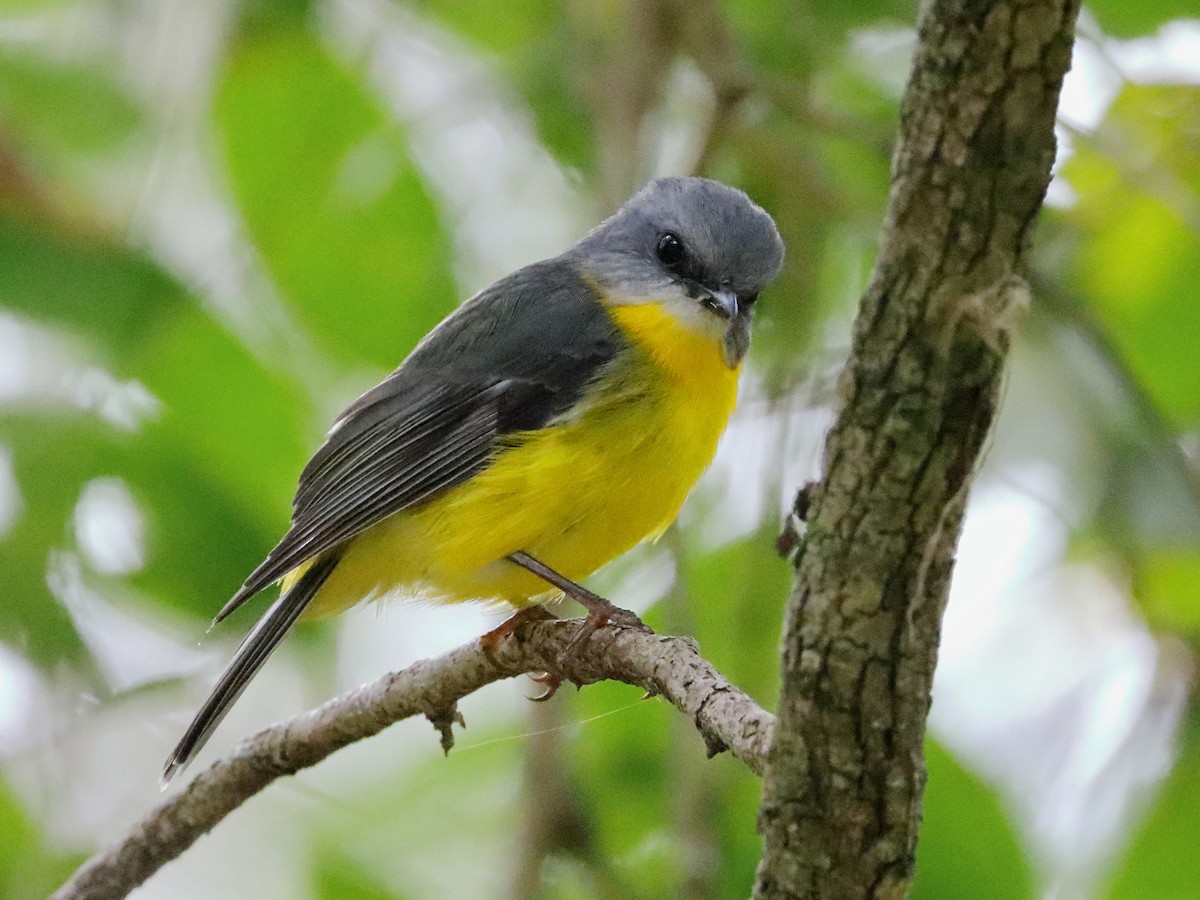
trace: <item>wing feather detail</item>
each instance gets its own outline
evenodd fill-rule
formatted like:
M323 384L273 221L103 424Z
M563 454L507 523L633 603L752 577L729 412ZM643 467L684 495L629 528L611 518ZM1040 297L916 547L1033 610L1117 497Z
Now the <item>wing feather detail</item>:
M393 374L364 394L342 414L300 476L290 530L217 615L220 622L253 595L306 562L327 553L399 511L418 505L461 483L488 465L503 446L498 439L509 433L546 426L574 405L625 344L599 298L567 262L557 259L524 268L468 301L429 335Z
M313 470L305 469L297 495L291 529L216 617L220 622L250 597L308 560L334 548L400 510L417 504L465 480L489 462L498 428L499 400L508 383L503 382L450 396L445 390L432 393L420 405L437 404L436 412L402 417L397 423L384 418L342 440L335 429L330 438L339 452L330 454Z

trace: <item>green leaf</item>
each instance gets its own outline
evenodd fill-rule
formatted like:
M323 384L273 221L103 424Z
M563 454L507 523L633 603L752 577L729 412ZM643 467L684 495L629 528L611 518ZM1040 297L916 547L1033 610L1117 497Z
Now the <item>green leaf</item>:
M301 425L309 409L297 386L280 374L267 369L248 349L205 313L195 308L183 311L146 341L133 365L133 371L164 405L159 424L164 440L185 451L213 483L223 484L230 493L245 495L244 507L266 525L277 527L286 523L287 505L300 470L312 447L313 435L303 435Z
M80 416L50 416L26 420L0 419L0 439L12 449L13 471L24 503L12 528L0 540L0 568L5 574L5 601L0 612L0 640L19 649L28 658L47 669L64 659L85 660L84 648L64 607L52 596L46 581L51 551L69 546L71 517L82 484L98 471L99 444L111 438L111 430Z
M267 368L207 314L194 307L183 310L145 341L130 367L162 403L161 411L123 451L105 458L112 472L126 479L147 516L147 567L131 581L159 599L210 617L285 530L294 483L314 439L303 432L308 407L297 386Z
M1175 19L1194 19L1197 15L1197 8L1194 0L1160 0L1154 3L1129 2L1129 0L1090 0L1087 7L1096 17L1104 31L1113 35L1127 37L1151 34L1168 21Z
M1200 548L1190 549L1177 548L1148 552L1138 560L1137 580L1133 592L1151 627L1176 634L1200 636Z
M460 735L457 748L446 758L436 747L436 738L424 720L400 723L372 740L343 751L332 765L342 765L344 774L355 770L353 757L366 761L370 770L381 766L381 759L408 760L412 765L400 764L393 778L363 779L360 772L339 780L344 787L335 811L310 822L314 837L332 858L323 864L322 885L348 880L361 892L386 884L393 897L489 897L505 879L519 827L521 796L513 781L521 765L521 741L491 741L489 732ZM475 721L470 697L463 707L467 721ZM447 864L447 860L461 860L463 865ZM321 896L341 897L331 890Z
M1200 282L1200 239L1163 202L1143 195L1126 197L1107 224L1081 252L1076 275L1083 289L1096 300L1097 310L1134 373L1163 411L1182 426L1200 422L1200 396L1193 386L1200 382L1200 354L1196 353L1195 335L1200 332L1200 308L1189 296L1190 287Z
M917 851L916 876L911 895L912 900L940 900L944 898L969 897L973 900L1027 900L1035 896L1031 872L1016 835L993 791L933 741L926 741L927 784L924 796L922 826Z
M334 60L307 29L278 27L252 30L235 42L217 87L215 113L232 188L250 235L267 266L314 334L336 352L390 368L455 304L456 290L448 268L450 248L431 199L411 161L402 127L383 112L363 83L362 76Z
M104 359L119 368L128 355L139 350L144 339L185 304L185 292L167 273L143 256L103 240L73 235L49 226L0 216L0 306L47 324L61 326L88 341L91 349L104 354Z
M209 619L269 548L286 518L286 494L270 504L259 501L248 485L215 474L203 443L158 422L137 433L122 432L83 414L48 413L0 419L0 439L11 447L14 473L24 503L12 528L0 540L0 565L6 573L5 603L0 611L0 637L46 670L64 660L86 660L83 646L66 611L46 583L52 552L74 548L74 514L83 486L93 478L118 476L129 488L145 520L146 566L124 580L159 602ZM280 525L264 526L263 515L280 519Z
M30 10L59 6L72 2L72 0L0 0L0 11L26 12Z
M785 73L788 78L804 78L824 60L844 53L851 32L882 20L911 26L915 5L905 0L869 0L865 2L830 4L803 4L779 0L733 0L723 6L741 45L758 67Z
M6 135L29 147L45 153L73 152L95 154L114 147L129 137L142 122L141 111L105 69L26 55L18 55L0 51L0 121L4 121Z
M114 456L131 449L132 439L84 413L53 410L0 419L0 439L13 450L13 469L24 505L10 533L0 539L0 564L6 573L6 601L0 615L0 637L46 668L63 659L84 659L84 649L66 612L49 591L46 580L50 552L72 545L72 514L84 483L93 477L128 471L112 462ZM184 291L150 260L105 240L54 229L53 224L22 222L0 215L0 307L85 340L89 351L125 375L156 329L185 308Z
M479 0L470 4L455 0L418 0L412 5L422 13L435 17L458 36L471 42L481 49L502 56L520 56L526 53L531 43L537 43L555 31L555 23L563 21L563 4L550 0L524 0L515 4L509 0Z
M580 810L590 832L590 844L598 858L610 864L615 876L625 883L625 890L617 896L655 897L668 896L678 877L680 849L677 836L671 834L671 787L677 783L672 771L671 728L678 713L667 704L650 700L639 702L639 691L626 685L607 682L588 686L558 716L564 721L582 721L587 723L563 757ZM680 766L705 765L702 740L680 745Z
M564 166L593 174L598 166L594 111L584 96L585 87L578 72L563 65L563 42L573 39L564 24L560 29L545 35L520 54L506 58L508 72L514 86L531 108L538 137L548 150Z
M35 822L25 811L4 782L0 781L0 840L5 850L0 855L0 894L8 900L34 900L46 897L64 882L83 860L84 856L55 853L48 845Z
M162 604L193 614L203 620L210 620L283 532L287 511L286 499L277 496L274 503L253 504L253 491L239 492L227 479L214 477L206 460L164 435L149 435L134 455L113 459L109 470L121 473L146 518L146 568L129 576L129 583ZM264 525L263 518L278 519L274 525Z
M357 862L326 850L315 860L315 885L317 897L327 900L403 900L403 898L378 882L373 875Z
M1083 227L1085 238L1072 262L1074 279L1080 290L1094 300L1096 312L1124 360L1158 407L1179 427L1193 427L1200 422L1200 358L1195 337L1200 331L1200 304L1194 303L1194 288L1200 281L1200 236L1185 218L1200 192L1200 88L1127 86L1111 109L1107 120L1093 139L1081 142L1063 173L1080 197L1069 217Z
M1200 729L1193 720L1185 730L1182 752L1165 781L1160 787L1148 814L1137 829L1129 848L1114 877L1107 896L1108 900L1192 900L1200 883L1200 816L1196 815L1200 807Z
M686 566L684 576L688 614L694 619L694 633L709 660L737 685L762 702L772 702L779 689L779 668L778 651L783 613L793 576L791 564L779 557L774 546L779 524L771 520L755 533L715 550L705 552L689 551L685 553Z
M210 617L284 529L295 478L316 437L303 431L308 406L297 387L270 370L188 298L181 287L149 260L131 250L0 217L0 305L48 325L65 328L110 366L118 380L135 379L162 403L158 415L129 434L79 410L29 410L0 419L0 441L12 448L14 471L23 506L13 527L0 541L0 562L7 574L6 602L0 615L0 637L46 668L63 659L84 659L83 647L66 612L47 589L46 576L51 552L74 546L73 515L82 487L92 478L116 476L129 486L146 520L147 565L127 581L160 601Z

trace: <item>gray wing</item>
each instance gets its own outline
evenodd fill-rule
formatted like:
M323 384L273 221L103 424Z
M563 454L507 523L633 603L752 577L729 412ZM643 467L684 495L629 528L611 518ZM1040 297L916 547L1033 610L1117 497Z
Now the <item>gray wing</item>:
M395 372L352 404L342 415L301 475L290 530L216 617L219 622L250 597L306 561L327 552L398 511L418 505L464 481L488 465L498 450L498 439L511 432L540 428L571 407L624 343L596 295L561 258L526 267L473 298L436 328Z

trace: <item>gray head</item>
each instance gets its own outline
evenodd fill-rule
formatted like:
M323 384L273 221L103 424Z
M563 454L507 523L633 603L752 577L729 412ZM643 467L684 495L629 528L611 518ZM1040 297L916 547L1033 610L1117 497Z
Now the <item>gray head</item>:
M709 179L672 177L651 182L565 254L602 289L605 301L614 304L660 303L688 328L720 339L726 363L733 368L740 363L748 346L750 317L758 294L776 277L782 265L784 246L772 218L743 192Z

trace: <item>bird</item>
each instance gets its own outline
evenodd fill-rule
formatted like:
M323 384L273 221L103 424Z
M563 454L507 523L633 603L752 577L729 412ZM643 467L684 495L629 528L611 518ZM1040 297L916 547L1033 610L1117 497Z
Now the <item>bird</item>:
M162 770L164 785L191 761L297 619L329 616L361 603L400 593L438 603L481 601L524 611L569 595L587 607L590 631L609 622L641 625L637 617L582 587L578 582L643 540L656 538L668 527L713 457L736 401L756 300L783 267L784 244L772 217L740 190L704 177L663 177L650 182L561 255L525 266L469 298L425 336L396 370L353 402L338 418L300 475L289 530L215 617L214 626L267 587L279 582L280 594L247 634Z

